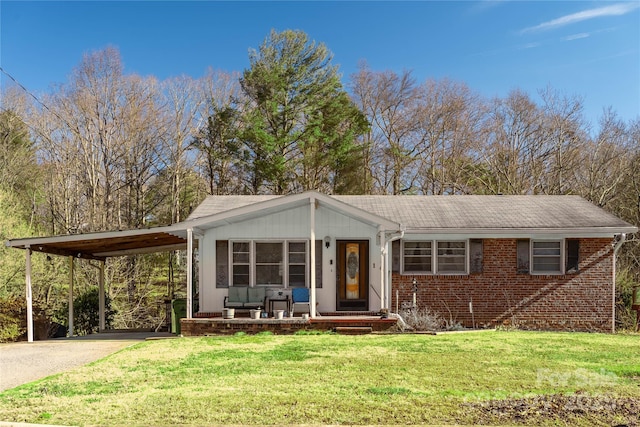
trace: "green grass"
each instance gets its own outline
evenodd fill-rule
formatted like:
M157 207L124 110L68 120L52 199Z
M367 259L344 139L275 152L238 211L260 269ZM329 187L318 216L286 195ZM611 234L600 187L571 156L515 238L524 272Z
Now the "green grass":
M640 335L624 335L520 332L482 332L445 335L368 335L364 336L316 335L279 336L266 334L251 336L192 338L145 342L73 371L0 393L0 420L81 425L260 424L504 424L552 425L638 423L640 408Z

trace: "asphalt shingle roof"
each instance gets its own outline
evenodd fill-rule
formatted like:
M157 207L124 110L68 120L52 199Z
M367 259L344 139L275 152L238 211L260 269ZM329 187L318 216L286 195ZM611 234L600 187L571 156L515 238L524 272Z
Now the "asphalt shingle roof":
M336 200L404 225L408 229L560 229L583 228L633 228L633 226L578 196L513 195L495 196L473 195L427 196L364 196L329 196ZM199 218L283 196L210 196L191 214L190 219Z

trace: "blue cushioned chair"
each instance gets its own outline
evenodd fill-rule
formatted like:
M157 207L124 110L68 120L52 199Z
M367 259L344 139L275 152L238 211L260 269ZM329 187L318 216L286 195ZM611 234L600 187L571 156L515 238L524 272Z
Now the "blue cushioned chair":
M292 299L291 316L294 317L295 305L298 304L303 304L308 306L310 312L310 308L309 289L305 287L303 288L292 288Z

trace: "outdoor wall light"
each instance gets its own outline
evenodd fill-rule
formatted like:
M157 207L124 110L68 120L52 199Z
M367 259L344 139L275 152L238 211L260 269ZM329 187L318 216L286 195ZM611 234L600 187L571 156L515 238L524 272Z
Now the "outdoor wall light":
M324 237L325 247L328 248L330 247L331 240L331 237L330 236L326 236Z

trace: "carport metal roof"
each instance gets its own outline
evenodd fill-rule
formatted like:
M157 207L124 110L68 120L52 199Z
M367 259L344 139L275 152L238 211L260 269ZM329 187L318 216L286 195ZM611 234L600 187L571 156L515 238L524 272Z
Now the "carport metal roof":
M87 259L103 260L109 257L183 249L187 248L187 230L185 226L177 224L172 226L120 231L100 232L83 234L17 239L6 241L6 246L22 249L26 249L51 254Z

